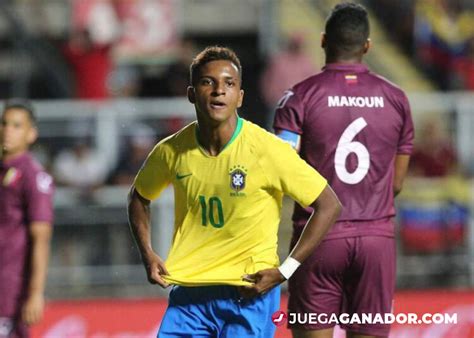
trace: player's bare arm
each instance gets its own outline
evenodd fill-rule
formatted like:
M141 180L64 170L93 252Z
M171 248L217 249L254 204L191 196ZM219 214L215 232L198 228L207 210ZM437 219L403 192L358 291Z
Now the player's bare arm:
M291 258L301 263L311 254L324 237L324 236L337 219L342 209L342 207L336 195L328 184L318 198L312 204L314 211L307 223L296 245L290 254ZM244 280L255 284L248 287L242 287L241 293L246 297L251 297L265 292L277 285L285 281L286 279L278 268L262 270L254 274L244 276Z
M150 201L142 197L136 190L133 185L128 198L128 219L134 237L139 249L149 282L153 284L158 284L164 288L168 287L169 285L161 276L169 274L162 259L153 251L151 243L151 232L150 209Z
M31 275L28 287L28 297L22 308L22 319L25 324L29 325L37 323L42 319L45 301L44 298L44 293L47 273L47 269L49 258L50 246L50 242L52 234L52 226L47 222L32 222L29 228L31 244Z
M406 176L409 164L410 156L408 155L401 154L396 156L395 161L395 166L394 179L393 186L394 196L396 196L401 192L403 184L403 182Z
M299 262L303 262L314 250L322 240L327 232L337 219L342 209L342 206L332 188L328 184L320 195L312 204L314 211L312 215L309 219L296 245L289 255L291 257Z

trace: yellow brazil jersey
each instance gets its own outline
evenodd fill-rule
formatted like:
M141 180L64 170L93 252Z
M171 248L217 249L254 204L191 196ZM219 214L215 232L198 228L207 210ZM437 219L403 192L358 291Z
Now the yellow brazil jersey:
M175 219L173 241L166 263L169 274L165 279L170 283L188 286L199 286L220 284L235 285L248 285L241 279L244 274L278 266L277 245L277 235L283 194L287 194L303 206L307 206L315 200L326 186L326 180L300 158L290 145L252 123L239 118L235 132L226 147L216 156L210 156L199 146L196 136L197 122L192 123L176 133L158 143L150 154L135 180L135 186L139 194L150 200L156 199L168 184L173 184L175 199Z

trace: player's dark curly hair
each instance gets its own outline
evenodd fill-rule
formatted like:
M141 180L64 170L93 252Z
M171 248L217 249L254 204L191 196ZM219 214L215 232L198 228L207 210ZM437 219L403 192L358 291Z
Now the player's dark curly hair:
M231 49L226 47L216 46L211 46L206 48L197 55L193 60L190 66L190 81L191 85L194 85L198 75L200 68L209 62L214 61L223 60L227 60L231 62L238 68L239 74L239 79L242 80L242 67L239 59L235 52Z
M325 29L326 43L326 47L327 53L341 57L354 55L360 53L363 49L366 42L369 36L370 30L367 10L362 5L353 3L342 3L335 6L326 21Z
M9 99L5 102L3 110L3 115L7 110L12 109L19 109L24 110L27 114L32 124L35 125L37 120L36 121L36 116L34 108L30 101L26 99L20 98L11 98L13 99Z

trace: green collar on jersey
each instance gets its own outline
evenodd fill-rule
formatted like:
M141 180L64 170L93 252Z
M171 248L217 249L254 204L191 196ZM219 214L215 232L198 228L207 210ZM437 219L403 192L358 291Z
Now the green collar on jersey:
M225 149L232 143L233 143L240 133L243 126L243 119L238 116L237 119L237 124L235 129L231 138L224 146L221 151L221 152ZM198 144L202 147L202 145L200 145L198 137L198 132L199 128L198 124L196 124L195 133L196 140Z
M240 133L243 125L243 119L238 116L237 119L237 124L233 134L231 138L222 149L223 150L229 146L230 144L234 142L237 137Z

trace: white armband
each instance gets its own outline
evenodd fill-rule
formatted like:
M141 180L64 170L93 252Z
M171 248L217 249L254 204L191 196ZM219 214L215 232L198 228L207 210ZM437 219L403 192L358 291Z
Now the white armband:
M300 262L290 256L288 256L284 262L278 268L278 269L284 277L288 280L296 270L301 264Z

